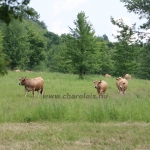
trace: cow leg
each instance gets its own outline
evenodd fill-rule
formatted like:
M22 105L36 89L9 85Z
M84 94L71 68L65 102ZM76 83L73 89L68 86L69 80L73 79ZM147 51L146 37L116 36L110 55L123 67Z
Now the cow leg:
M120 94L120 90L119 86L117 86L118 90L119 95Z
M125 93L122 91L120 91L120 94L123 95Z
M42 87L40 92L43 97L44 90L43 87Z
M123 94L126 94L126 91L123 91Z
M102 95L102 91L100 91L99 94L99 99Z
M34 96L34 90L32 90L33 98Z
M105 95L105 91L103 91L103 95Z
M100 93L100 98L103 98L104 92L102 90Z
M99 99L100 97L100 91L98 91Z
M40 90L36 91L38 92L38 98L40 94Z
M26 96L28 91L25 89L25 98Z

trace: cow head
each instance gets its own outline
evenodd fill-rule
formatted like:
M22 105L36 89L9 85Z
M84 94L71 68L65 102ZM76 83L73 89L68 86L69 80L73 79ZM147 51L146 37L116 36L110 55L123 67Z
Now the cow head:
M94 82L95 88L98 88L100 83L102 82L97 80L95 81Z
M126 82L122 80L120 81L119 82L119 87L121 91L124 89L124 84L125 86Z
M19 85L25 85L26 77L21 77L19 80Z
M119 77L115 79L117 80L116 81L120 82L119 81L123 78L121 77Z

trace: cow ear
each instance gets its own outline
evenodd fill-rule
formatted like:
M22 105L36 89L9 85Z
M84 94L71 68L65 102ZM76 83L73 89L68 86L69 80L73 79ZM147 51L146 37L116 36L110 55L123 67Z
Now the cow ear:
M95 83L95 81L92 82Z
M100 81L97 83L101 83L101 79Z

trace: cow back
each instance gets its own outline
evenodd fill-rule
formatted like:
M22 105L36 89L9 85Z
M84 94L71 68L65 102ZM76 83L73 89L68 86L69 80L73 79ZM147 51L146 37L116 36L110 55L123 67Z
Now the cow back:
M38 90L42 88L43 88L44 84L44 81L42 77L36 77L38 78L26 79L25 87L28 88Z

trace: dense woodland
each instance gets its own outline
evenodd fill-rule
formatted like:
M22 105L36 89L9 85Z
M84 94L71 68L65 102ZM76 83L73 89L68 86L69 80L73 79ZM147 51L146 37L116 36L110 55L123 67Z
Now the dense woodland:
M76 28L70 28L70 33L66 34L58 35L48 30L46 24L42 21L39 20L39 14L32 8L28 8L33 11L31 15L25 12L20 20L13 17L7 23L7 19L0 18L0 74L3 75L7 73L7 69L13 70L18 69L22 70L45 71L78 74L81 79L85 75L90 74L94 74L103 75L107 73L113 76L124 76L124 74L128 73L135 77L145 79L150 79L150 42L149 38L143 42L143 40L148 34L143 34L140 30L136 30L136 24L131 27L124 24L123 20L115 20L111 16L110 21L117 26L122 30L118 31L117 42L111 42L105 33L101 33L103 35L95 36L96 31L93 28L92 24L84 12L79 12L75 21L74 22ZM148 21L139 27L142 29L148 30L150 27L150 19L149 0L145 5L142 1L126 0L122 0L122 1L130 12L135 12L140 18L145 17ZM136 33L139 37L138 39L134 39ZM17 14L21 13L16 10ZM1 8L0 11L1 14Z

